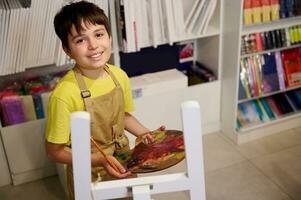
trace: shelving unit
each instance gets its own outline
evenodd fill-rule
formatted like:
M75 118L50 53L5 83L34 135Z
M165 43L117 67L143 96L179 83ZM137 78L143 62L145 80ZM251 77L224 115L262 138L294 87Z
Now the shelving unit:
M213 71L218 80L211 82L192 86L182 89L163 94L159 92L151 96L141 97L134 100L136 109L135 116L148 127L154 129L161 124L164 124L168 127L177 129L181 129L179 115L179 109L181 102L192 99L197 100L200 104L202 115L202 120L204 129L203 133L208 133L218 131L220 128L220 102L221 72L221 22L221 14L224 0L218 0L213 16L210 21L206 33L200 35L190 34L172 41L173 43L189 41L193 41L196 45L196 60L202 63L211 70ZM117 42L113 42L114 50L114 61L115 65L120 66L120 61L119 50ZM113 41L117 41L116 29L112 26L113 36ZM182 0L183 4L192 5L195 1L190 0L186 1ZM156 110L160 111L160 115L156 114ZM166 44L169 42L167 41L161 44ZM112 6L110 1L110 8Z
M203 63L215 73L217 80L212 82L196 85L162 94L155 94L150 96L134 99L136 110L133 114L144 124L151 129L156 129L159 125L164 124L171 129L181 129L180 108L181 103L188 100L195 100L199 102L202 115L203 134L218 131L220 128L220 104L221 82L221 54L222 50L221 46L222 42L221 33L221 20L224 0L217 0L218 3L208 27L207 32L201 35L188 35L174 42L188 41L193 40L196 45L196 59ZM0 182L0 186L10 184L13 179L13 184L19 184L41 178L54 173L55 166L47 158L44 150L44 140L43 138L46 120L41 118L41 120L31 121L6 127L0 127L1 137L4 142L4 150L0 144L0 157L1 167L0 180L5 182ZM113 44L111 62L120 67L120 52L118 46L116 29L114 1L109 0L109 5L112 29ZM25 166L20 164L14 154L15 150L20 153L19 156L23 159L28 159ZM194 1L183 1L183 3L193 3ZM134 138L129 138L133 142ZM28 155L33 156L29 159ZM14 150L13 146L18 148Z
M235 0L231 1L227 1L224 7L222 19L222 24L228 24L222 28L222 42L223 40L222 49L222 61L224 66L222 75L221 104L221 129L223 133L229 137L236 143L243 143L255 139L279 132L299 126L301 122L301 117L300 112L296 112L286 115L274 120L248 127L237 129L237 107L239 103L241 103L289 91L294 89L301 88L301 86L294 87L290 87L280 91L276 91L256 97L252 97L248 99L239 100L238 98L240 63L240 59L250 56L278 51L288 49L295 47L300 47L300 44L286 47L268 50L249 54L241 55L240 47L241 45L241 36L249 34L259 32L269 31L293 26L300 25L301 16L290 18L282 19L265 24L260 24L248 26L243 26L243 0Z

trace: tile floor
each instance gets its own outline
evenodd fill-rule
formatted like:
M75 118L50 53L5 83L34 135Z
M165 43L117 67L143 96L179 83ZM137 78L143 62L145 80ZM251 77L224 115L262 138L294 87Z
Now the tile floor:
M250 142L238 146L234 144L220 133L207 134L203 137L206 192L207 200L301 200L301 127ZM0 199L3 200L60 200L65 199L63 190L57 176L53 176L45 179L17 186L6 186L0 188ZM189 192L179 192L177 193L163 194L153 196L157 200L165 200L169 199L178 200L189 200ZM183 161L178 165L165 171L165 172L176 172L185 170L185 162Z

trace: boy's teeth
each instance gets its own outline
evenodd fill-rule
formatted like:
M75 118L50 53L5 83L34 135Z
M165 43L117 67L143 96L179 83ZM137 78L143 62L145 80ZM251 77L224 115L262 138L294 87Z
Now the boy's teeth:
M91 56L93 58L97 57L101 54L99 53L96 54Z

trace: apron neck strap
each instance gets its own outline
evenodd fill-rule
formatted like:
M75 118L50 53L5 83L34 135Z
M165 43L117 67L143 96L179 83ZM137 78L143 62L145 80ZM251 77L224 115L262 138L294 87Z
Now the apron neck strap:
M117 79L113 73L112 72L106 64L104 67L105 71L109 74L113 81L116 87L119 87L120 86L118 81L117 80Z
M91 95L90 91L88 90L83 78L83 77L80 71L77 67L76 65L74 69L75 75L75 77L78 83L80 90L82 98L85 100L85 99L90 97Z

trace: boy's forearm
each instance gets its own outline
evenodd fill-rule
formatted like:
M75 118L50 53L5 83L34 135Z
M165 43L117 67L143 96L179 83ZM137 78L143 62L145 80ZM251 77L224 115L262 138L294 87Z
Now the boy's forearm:
M68 164L72 164L72 154L71 149L63 144L56 144L48 142L46 142L46 151L49 159L55 162L59 163Z
M46 143L46 148L47 154L50 160L51 160L58 163L69 164L71 165L72 163L72 149L62 144L55 144L47 142ZM103 165L104 159L99 153L96 153L91 155L91 161L92 167L99 166Z
M150 131L150 130L143 126L134 116L129 113L126 112L125 115L125 129L129 132L136 136L137 136L141 135Z

